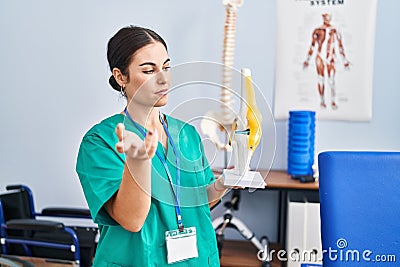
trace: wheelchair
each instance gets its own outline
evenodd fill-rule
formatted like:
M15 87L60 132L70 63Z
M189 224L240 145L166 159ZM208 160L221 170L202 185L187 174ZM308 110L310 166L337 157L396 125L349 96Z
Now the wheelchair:
M73 266L86 267L91 267L97 243L98 230L96 226L85 226L67 225L61 221L64 218L83 220L92 219L88 209L56 207L46 208L39 213L35 211L34 205L33 194L30 188L24 185L10 185L6 187L6 192L0 195L0 257L3 261L12 262L19 258L23 261L26 259L34 259L38 258L45 259L46 262L61 263L71 262ZM44 219L37 219L40 217L47 217ZM23 266L30 266L25 263Z

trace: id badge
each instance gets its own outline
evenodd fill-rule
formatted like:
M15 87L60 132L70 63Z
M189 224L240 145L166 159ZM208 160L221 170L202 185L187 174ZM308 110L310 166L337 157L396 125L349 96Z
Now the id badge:
M197 258L198 256L197 240L196 233L196 227L190 227L185 229L181 232L178 230L166 231L165 234L167 253L167 260L168 264L174 263L180 261L182 261L191 258Z

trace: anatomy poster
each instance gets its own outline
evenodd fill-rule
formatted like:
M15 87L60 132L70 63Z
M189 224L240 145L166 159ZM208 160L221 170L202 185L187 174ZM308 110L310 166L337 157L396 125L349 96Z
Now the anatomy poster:
M287 119L290 110L314 110L318 119L358 121L369 121L372 116L372 101L373 67L376 10L377 0L277 0L276 61L274 109L275 119Z

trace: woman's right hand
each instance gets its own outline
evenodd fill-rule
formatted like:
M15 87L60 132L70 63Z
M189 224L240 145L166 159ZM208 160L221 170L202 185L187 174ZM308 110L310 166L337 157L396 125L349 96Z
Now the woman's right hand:
M118 123L115 131L119 141L116 145L116 150L121 153L125 153L127 157L136 160L144 160L153 158L155 154L158 144L158 134L156 129L148 132L144 141L140 139L138 135L130 131L125 130L124 124Z

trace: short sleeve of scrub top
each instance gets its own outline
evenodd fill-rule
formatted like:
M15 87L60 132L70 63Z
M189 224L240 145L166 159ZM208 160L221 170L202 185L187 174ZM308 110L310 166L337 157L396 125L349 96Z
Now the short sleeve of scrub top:
M119 188L124 167L125 155L117 152L114 146L118 141L115 131L115 127L119 122L123 122L124 118L122 115L115 115L103 121L99 124L90 129L84 137L80 146L76 167L88 205L95 223L106 225L118 225L108 214L104 209L103 206L115 193Z

